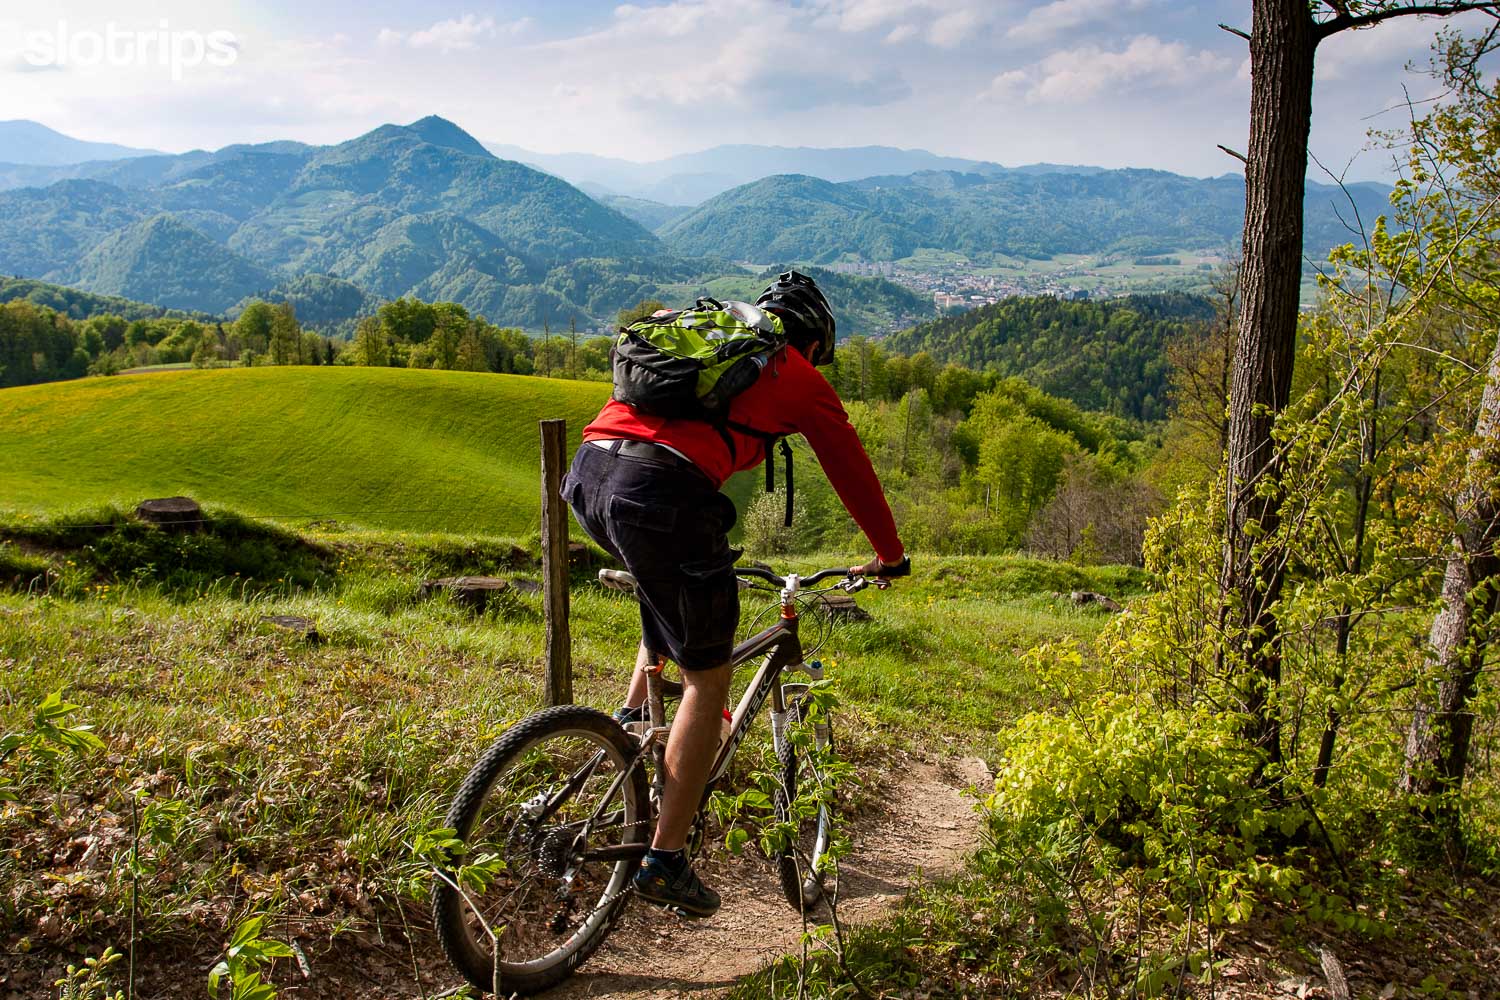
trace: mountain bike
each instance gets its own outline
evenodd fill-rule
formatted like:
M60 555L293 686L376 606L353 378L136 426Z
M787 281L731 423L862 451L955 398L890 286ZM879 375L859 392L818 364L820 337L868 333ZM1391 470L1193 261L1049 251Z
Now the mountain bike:
M484 753L461 784L445 819L460 843L434 881L433 912L442 945L452 963L474 987L503 996L535 994L564 980L603 943L632 898L632 876L650 844L663 777L662 757L670 727L665 704L682 693L680 683L663 678L660 665L649 669L646 719L628 727L594 708L572 705L543 709L514 726ZM735 646L730 661L734 668L760 657L762 662L734 708L694 821L689 853L702 845L707 802L768 698L778 774L772 800L776 822L787 824L796 834L774 852L781 888L791 906L800 910L814 906L824 891L824 860L830 846L831 816L824 796L814 808L796 797L799 784L821 782L820 765L832 743L826 714L811 710L813 685L824 678L820 662L806 662L798 625L804 600L836 589L854 594L872 581L840 568L783 577L759 567L738 567L742 587L761 580L779 590L776 622ZM605 570L598 575L604 586L634 593L634 579L627 573ZM799 754L791 728L811 722L813 750ZM838 582L819 590L809 589L832 577Z

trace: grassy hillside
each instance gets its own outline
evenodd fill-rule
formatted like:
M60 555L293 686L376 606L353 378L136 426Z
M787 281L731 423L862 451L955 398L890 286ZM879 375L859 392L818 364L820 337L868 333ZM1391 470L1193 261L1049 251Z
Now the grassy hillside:
M155 373L0 390L0 469L0 510L29 513L113 502L131 506L142 498L182 494L249 513L294 516L324 515L340 521L388 528L526 534L538 528L538 418L565 417L573 440L607 397L608 385L514 376L392 369L280 368Z

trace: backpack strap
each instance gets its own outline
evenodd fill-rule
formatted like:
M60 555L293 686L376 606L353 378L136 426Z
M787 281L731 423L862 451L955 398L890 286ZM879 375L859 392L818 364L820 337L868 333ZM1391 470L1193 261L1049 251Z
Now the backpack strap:
M760 439L763 443L766 475L766 493L775 492L775 465L773 452L778 446L784 462L787 496L783 526L792 527L794 501L793 454L785 435L766 432L726 418L719 427L721 433L729 443L732 457L735 453L732 436L727 433L729 429Z
M787 489L784 522L784 527L791 528L793 520L793 506L794 488L792 454L792 450L785 436L782 436L779 441L779 448L784 458ZM769 470L773 464L768 451L766 463Z

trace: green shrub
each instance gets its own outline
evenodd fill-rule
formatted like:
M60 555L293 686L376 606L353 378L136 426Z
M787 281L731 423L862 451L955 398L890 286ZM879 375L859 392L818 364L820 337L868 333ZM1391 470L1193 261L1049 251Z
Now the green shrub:
M0 539L7 538L57 553L94 583L118 585L155 585L167 592L191 596L218 585L255 590L290 590L310 588L330 581L331 552L288 530L225 511L207 512L200 531L186 532L169 531L136 520L113 508L70 513L44 522L14 521L0 527Z

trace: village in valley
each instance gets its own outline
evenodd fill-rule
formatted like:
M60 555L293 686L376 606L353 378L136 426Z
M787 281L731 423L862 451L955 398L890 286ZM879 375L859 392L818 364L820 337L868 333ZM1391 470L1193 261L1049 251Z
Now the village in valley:
M1130 294L1157 291L1204 291L1229 255L1223 250L1195 250L1150 257L1130 257L1123 255L1061 255L1044 260L997 256L987 264L951 252L922 250L912 257L897 261L829 263L828 270L859 276L878 277L930 296L938 312L966 311L1016 296L1045 295L1072 301L1113 298Z

